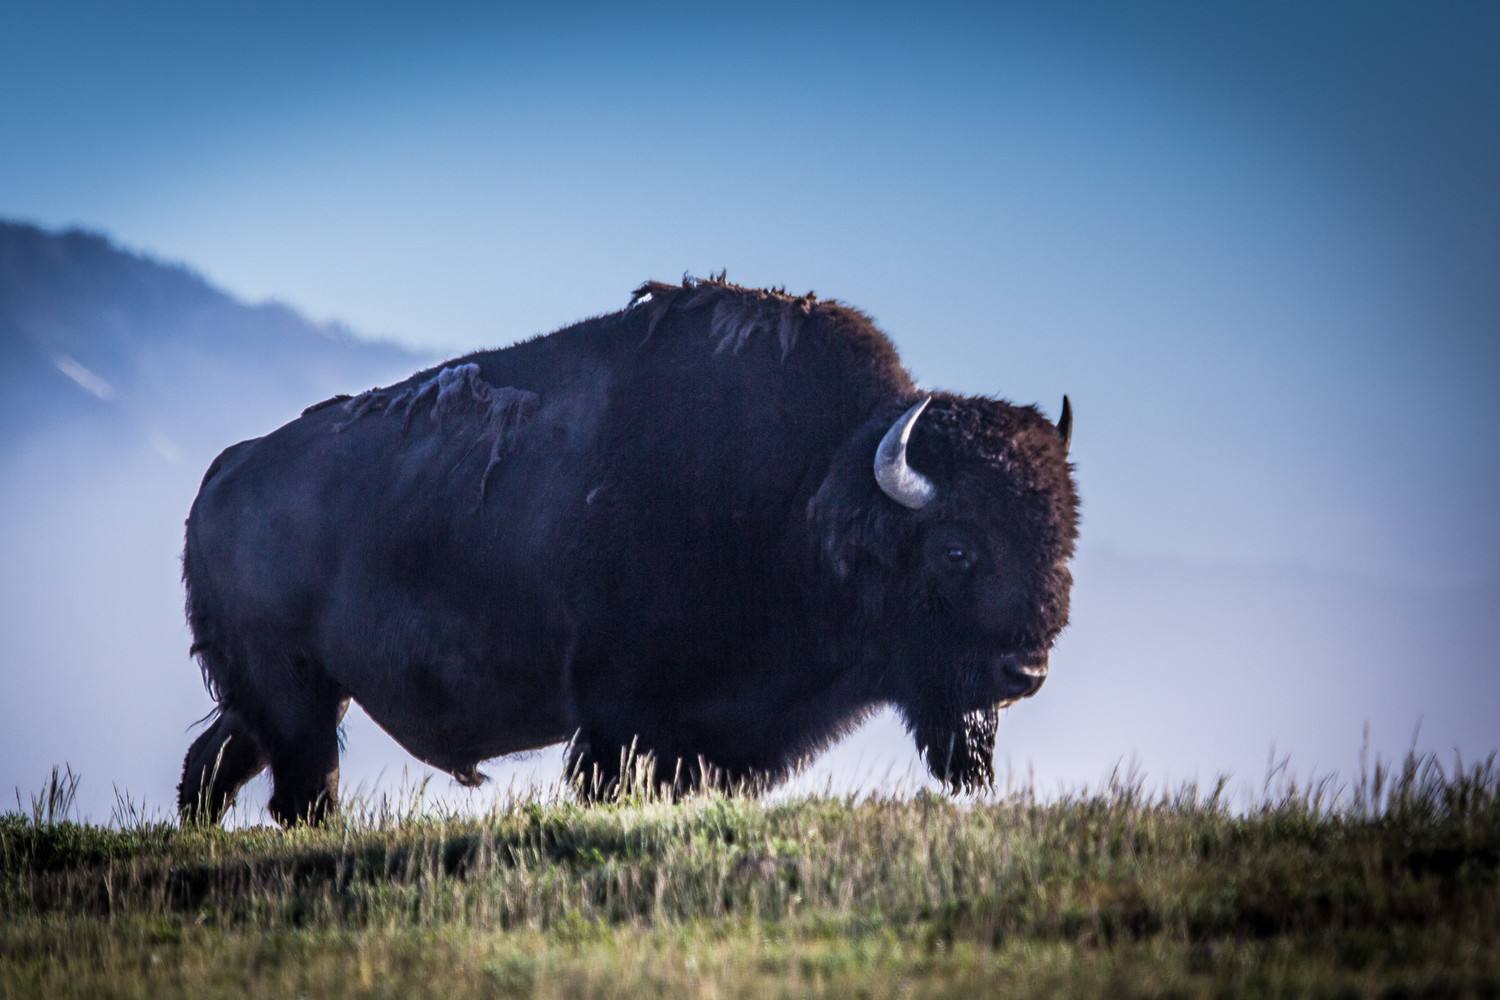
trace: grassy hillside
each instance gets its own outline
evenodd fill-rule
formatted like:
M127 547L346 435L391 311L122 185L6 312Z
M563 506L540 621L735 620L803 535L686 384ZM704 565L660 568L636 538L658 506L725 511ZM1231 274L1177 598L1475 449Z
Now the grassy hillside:
M484 818L439 816L363 803L327 830L194 830L131 820L110 829L58 820L67 807L65 783L35 798L31 812L0 818L0 995L383 995L678 996L1137 993L1495 995L1500 992L1500 791L1494 762L1460 772L1413 759L1395 776L1378 771L1349 792L1289 788L1250 812L1231 813L1214 793L1148 797L1130 783L1045 804L1025 793L962 804L930 796L771 802L709 796L675 804L637 800L588 810L561 800L502 803Z

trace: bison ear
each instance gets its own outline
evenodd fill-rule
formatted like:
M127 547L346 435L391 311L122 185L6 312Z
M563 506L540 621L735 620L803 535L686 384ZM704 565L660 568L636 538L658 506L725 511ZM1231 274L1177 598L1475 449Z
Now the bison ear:
M1070 447L1073 421L1072 407L1069 398L1065 393L1063 400L1061 415L1057 423L1057 430L1063 442L1065 450Z

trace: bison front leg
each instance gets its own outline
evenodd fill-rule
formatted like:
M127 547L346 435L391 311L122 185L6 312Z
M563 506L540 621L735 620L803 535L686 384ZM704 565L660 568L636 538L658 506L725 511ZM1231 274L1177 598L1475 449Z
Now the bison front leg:
M594 733L579 732L570 743L565 760L565 774L569 783L582 800L587 803L615 801L628 796L658 796L672 800L711 788L727 793L737 792L756 793L770 782L764 776L753 772L739 773L716 765L701 756L682 751L643 746L638 736L625 740Z
M680 792L686 779L680 760L643 745L638 737L622 738L595 731L579 731L568 746L564 768L567 779L582 801L589 803L616 801L627 796L656 794L672 796Z
M583 802L588 803L608 801L618 796L625 755L612 752L615 748L613 742L580 730L574 734L567 747L564 763L564 777Z
M940 722L919 722L913 726L913 735L930 772L954 791L968 791L991 787L994 780L993 762L999 713L998 708L989 708L966 714L955 720Z

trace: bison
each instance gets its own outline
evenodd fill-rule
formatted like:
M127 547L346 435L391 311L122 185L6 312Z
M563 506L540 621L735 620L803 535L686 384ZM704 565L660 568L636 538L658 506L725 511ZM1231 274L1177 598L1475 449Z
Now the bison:
M268 765L274 781L269 811L281 822L320 821L337 803L340 721L351 698L413 755L471 785L485 759L567 741L566 764L585 797L616 789L632 752L660 787L774 783L882 704L899 710L933 774L957 791L991 783L997 711L1043 685L1050 647L1067 622L1078 503L1067 452L1073 415L1065 396L1059 421L1001 399L919 391L888 339L864 313L839 302L739 286L719 278L641 285L626 308L499 350L471 354L391 386L321 402L270 434L229 447L209 467L187 521L183 569L194 652L217 709L186 755L178 799L184 818L216 822L244 783Z

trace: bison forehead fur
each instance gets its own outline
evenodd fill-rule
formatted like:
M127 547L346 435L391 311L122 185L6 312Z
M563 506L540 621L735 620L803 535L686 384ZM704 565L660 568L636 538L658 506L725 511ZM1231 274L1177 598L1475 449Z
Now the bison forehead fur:
M227 450L210 468L189 516L184 565L193 648L219 709L186 758L179 800L185 816L216 818L248 778L268 765L273 775L272 812L286 822L320 819L337 802L338 721L352 698L414 755L474 785L481 760L562 741L582 794L608 794L631 753L644 755L648 774L674 789L707 782L763 784L780 778L881 704L901 711L932 772L957 789L989 783L998 708L1035 692L1045 674L1047 650L1066 622L1078 506L1065 444L1071 420L1056 428L1035 409L991 398L919 393L890 342L865 314L836 301L734 285L723 278L641 285L625 309L502 349L458 359L394 385L313 405L291 424Z

